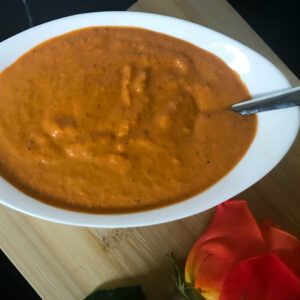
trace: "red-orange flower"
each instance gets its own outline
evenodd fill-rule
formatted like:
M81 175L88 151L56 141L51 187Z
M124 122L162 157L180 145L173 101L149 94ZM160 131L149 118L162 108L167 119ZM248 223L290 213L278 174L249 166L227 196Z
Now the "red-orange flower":
M300 285L298 276L300 275L300 242L293 236L268 224L259 227L247 206L246 201L227 201L217 207L215 215L208 229L199 239L191 250L186 263L185 274L185 279L188 284L192 285L201 292L205 299L210 300L270 299L262 296L274 293L279 296L274 286L269 283L289 274L290 279L296 279L289 287L283 279L282 286L276 285L284 290L285 285L291 291L286 291L286 297L280 296L271 300L285 300L300 299ZM263 290L265 294L257 290L262 280L266 283ZM273 273L262 272L268 269L281 273L272 278ZM258 292L261 296L257 298L248 298ZM264 255L273 252L272 256ZM293 298L295 294L299 298ZM232 295L237 295L234 299Z
M264 254L266 255L256 257L241 261L233 271L229 273L225 280L220 299L223 300L238 300L242 299L253 300L300 300L300 279L281 261L277 255L271 254Z

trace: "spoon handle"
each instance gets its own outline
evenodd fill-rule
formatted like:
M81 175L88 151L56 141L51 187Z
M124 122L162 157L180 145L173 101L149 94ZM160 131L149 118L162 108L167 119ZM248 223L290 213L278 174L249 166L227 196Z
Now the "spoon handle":
M296 106L300 106L300 86L291 88L275 92L259 97L255 98L251 100L235 104L230 108L234 111L242 115L247 115L265 111L280 109Z

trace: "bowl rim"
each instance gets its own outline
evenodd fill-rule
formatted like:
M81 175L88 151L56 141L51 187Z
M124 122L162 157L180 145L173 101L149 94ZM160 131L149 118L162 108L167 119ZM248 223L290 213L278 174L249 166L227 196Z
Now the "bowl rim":
M266 151L256 143L258 138L262 139L266 134L275 135L267 124L268 118L281 120L282 116L275 112L264 113L258 117L258 132L252 144L240 162L226 175L220 180L202 193L177 203L144 211L127 213L99 214L71 211L46 204L24 194L13 187L2 178L0 178L0 202L6 206L29 215L53 222L79 226L109 228L146 226L168 222L184 218L204 211L236 195L252 185L273 169L288 151L296 137L299 127L300 117L299 108L291 108L284 110L282 124L286 121L284 143L276 136L270 140L279 144L279 149L273 150L277 153ZM96 26L130 26L143 28L167 34L192 43L214 53L228 64L227 58L220 54L228 46L229 51L225 56L231 51L235 51L240 60L239 64L228 65L237 71L252 94L256 94L289 87L289 82L279 70L270 62L258 53L239 42L218 32L198 24L172 17L155 14L138 12L101 12L87 13L66 17L48 22L22 32L0 43L0 55L4 53L4 62L0 64L0 71L4 69L34 45L38 45L40 42L61 34L81 28ZM244 171L249 162L246 158L250 155L262 155L258 161L264 166L257 165L256 173L249 179L242 175L239 179L235 173L234 181L229 175L234 173ZM269 76L270 81L274 80L273 86L271 82L266 89L255 87L255 80L259 80L260 76ZM260 65L260 74L257 79L253 78L249 81L247 73L254 62ZM10 49L20 44L24 45L19 49L15 49L13 54L9 53ZM207 44L201 44L203 39L207 39ZM40 37L48 37L39 41ZM215 47L210 50L211 44ZM266 164L262 159L268 160ZM227 190L226 185L231 185ZM264 143L261 139L260 143Z

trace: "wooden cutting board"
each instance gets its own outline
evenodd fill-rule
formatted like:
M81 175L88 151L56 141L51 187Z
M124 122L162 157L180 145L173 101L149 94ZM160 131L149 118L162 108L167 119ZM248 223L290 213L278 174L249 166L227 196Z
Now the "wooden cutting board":
M109 230L82 228L56 224L30 217L1 206L0 211L0 246L16 266L33 286L43 299L60 300L81 299L99 286L108 287L120 285L142 284L148 300L172 300L176 290L171 278L173 273L172 266L167 255L172 251L183 262L191 246L209 223L213 210L182 220L166 224L143 228ZM261 53L281 69L293 84L298 84L297 79L225 0L140 0L130 10L160 13L190 20L222 32L240 41ZM281 226L300 236L300 143L299 139L279 166L262 180L238 197L248 200L251 207L258 218L270 217Z

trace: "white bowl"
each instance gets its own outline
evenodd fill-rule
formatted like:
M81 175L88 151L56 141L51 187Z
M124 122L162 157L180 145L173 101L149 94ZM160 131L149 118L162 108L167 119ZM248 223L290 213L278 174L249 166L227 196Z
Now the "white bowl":
M235 196L252 185L268 173L283 157L287 152L295 139L299 128L299 108L293 108L258 114L258 129L254 141L243 158L228 175L207 190L187 200L165 207L142 212L118 214L94 214L75 212L54 207L36 200L24 194L0 178L0 203L29 215L56 222L81 226L100 227L123 227L142 226L166 222L186 217L201 212ZM16 35L0 43L0 72L11 64L21 55L33 47L48 39L76 29L93 26L135 26L167 34L192 43L213 53L218 56L239 74L253 96L272 91L287 88L290 84L280 71L266 59L249 48L230 38L202 26L178 19L159 15L131 12L100 12L73 16L53 21L33 28Z

